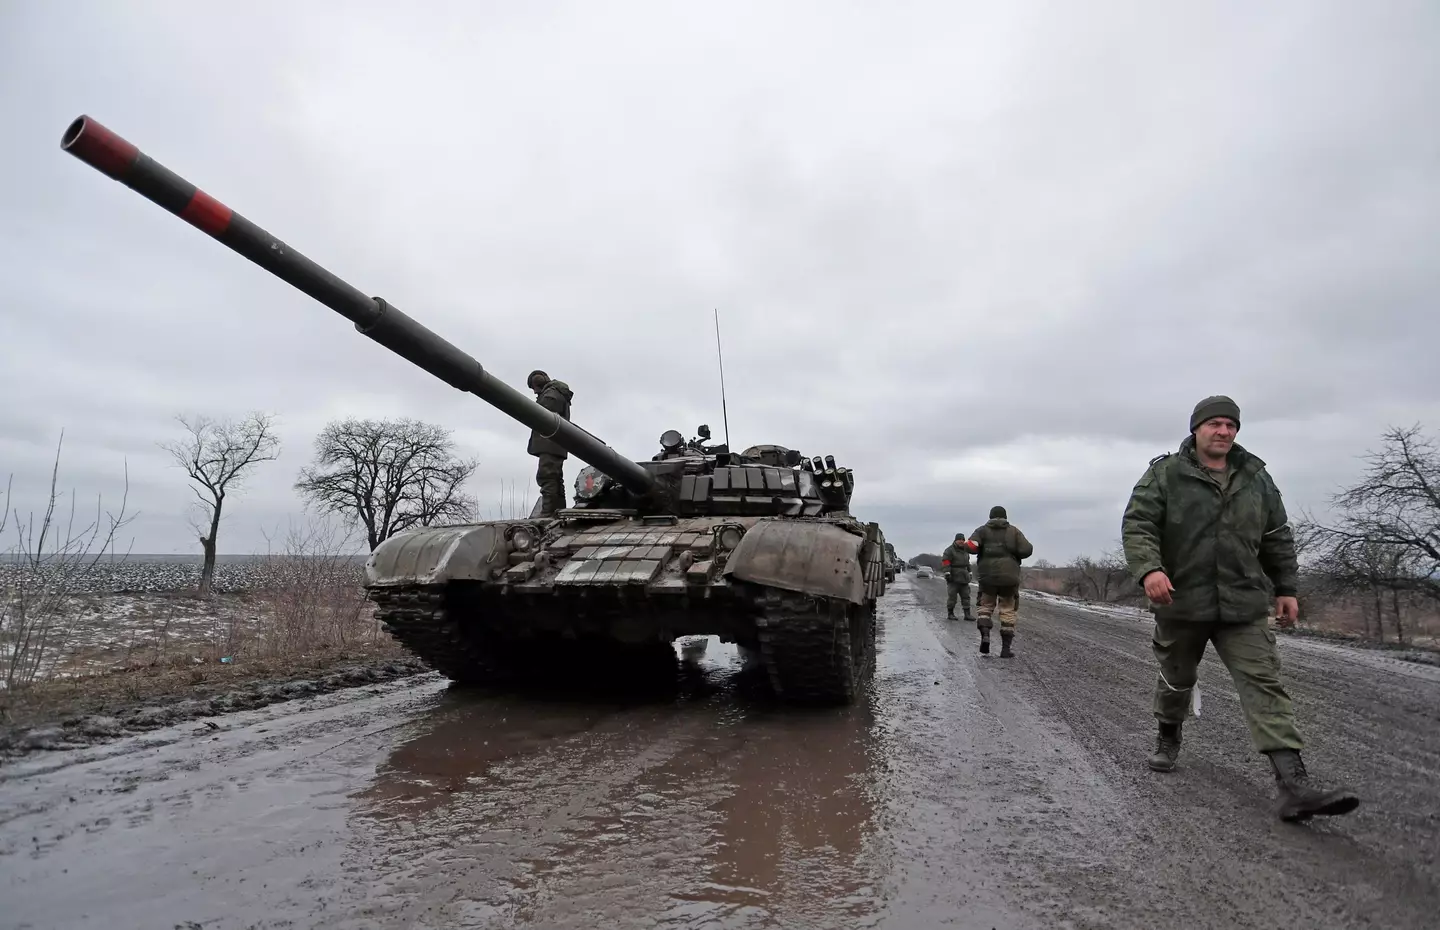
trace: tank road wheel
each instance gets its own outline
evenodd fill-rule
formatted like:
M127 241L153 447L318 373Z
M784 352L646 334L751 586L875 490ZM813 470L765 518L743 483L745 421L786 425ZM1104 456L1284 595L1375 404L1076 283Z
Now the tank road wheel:
M483 641L475 632L462 626L453 615L459 612L447 596L447 589L441 586L416 586L396 589L373 589L367 593L376 606L375 616L389 633L407 650L459 686L486 686L508 683L514 671L493 646Z
M772 688L783 701L801 703L844 704L853 703L873 669L874 624L869 609L840 599L819 598L785 592L767 592L761 603L762 614L759 635L761 654Z

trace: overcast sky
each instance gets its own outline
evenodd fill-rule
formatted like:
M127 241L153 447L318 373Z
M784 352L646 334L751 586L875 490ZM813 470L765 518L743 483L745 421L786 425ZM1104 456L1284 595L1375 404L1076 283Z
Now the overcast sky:
M345 415L414 416L445 425L481 463L472 490L492 510L503 481L534 492L526 429L389 354L336 315L58 148L66 124L84 112L366 292L381 295L466 350L515 388L538 366L573 386L575 420L632 458L648 459L664 429L722 428L711 308L720 308L732 444L781 443L855 468L855 513L880 523L903 555L938 550L1001 502L1044 557L1058 562L1115 544L1126 495L1150 458L1179 444L1198 398L1228 392L1242 405L1241 442L1267 460L1292 510L1321 508L1388 424L1440 425L1440 258L1440 4L1417 2L1127 3L364 3L74 4L11 1L0 6L0 274L4 281L0 478L13 471L17 506L40 507L56 442L65 429L62 485L113 502L128 461L135 552L198 552L185 521L187 486L155 442L176 437L175 413L277 413L285 448L228 507L219 550L248 553L303 508L290 487L325 422Z

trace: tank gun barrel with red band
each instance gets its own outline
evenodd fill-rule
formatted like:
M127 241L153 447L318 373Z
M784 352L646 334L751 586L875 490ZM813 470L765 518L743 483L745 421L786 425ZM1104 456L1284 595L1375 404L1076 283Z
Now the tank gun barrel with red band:
M489 374L475 359L380 298L368 296L140 151L136 146L84 114L70 124L61 140L62 149L203 231L227 247L351 321L359 332L455 388L475 395L611 477L633 493L647 494L657 482L652 474L585 431Z

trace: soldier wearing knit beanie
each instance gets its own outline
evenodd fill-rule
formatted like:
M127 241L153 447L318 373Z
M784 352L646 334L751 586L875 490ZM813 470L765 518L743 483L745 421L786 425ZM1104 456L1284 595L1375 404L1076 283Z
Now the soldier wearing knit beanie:
M1211 643L1235 680L1254 749L1269 757L1277 785L1277 816L1286 821L1306 820L1317 815L1342 815L1355 810L1361 800L1350 788L1324 788L1311 781L1301 756L1304 743L1294 717L1292 701L1282 681L1277 641L1269 625L1272 614L1281 628L1292 626L1298 617L1298 561L1294 536L1281 493L1263 460L1234 442L1240 424L1239 407L1230 397L1215 395L1196 403L1190 418L1190 433L1175 452L1155 457L1133 488L1122 519L1122 540L1130 575L1145 591L1156 619L1152 644L1159 669L1152 702L1157 725L1156 749L1147 762L1157 773L1174 771L1181 751L1183 723L1198 707L1195 698L1200 660Z
M1240 413L1238 405L1228 396L1216 395L1201 400L1193 409L1190 421L1190 432L1194 433L1203 422L1215 417L1227 417L1233 421L1238 429L1240 425Z

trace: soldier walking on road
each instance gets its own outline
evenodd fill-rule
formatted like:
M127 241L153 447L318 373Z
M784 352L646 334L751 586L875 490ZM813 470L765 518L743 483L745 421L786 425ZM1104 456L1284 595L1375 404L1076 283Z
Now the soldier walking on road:
M1160 670L1152 705L1159 728L1156 751L1149 759L1150 768L1164 773L1173 770L1181 745L1181 731L1204 652L1210 641L1234 680L1255 749L1269 756L1278 786L1278 815L1285 820L1349 813L1359 805L1358 796L1346 790L1325 791L1311 787L1300 754L1303 744L1293 718L1292 703L1279 677L1280 664L1276 638L1268 623L1272 598L1279 626L1290 627L1298 617L1296 549L1281 495L1263 461L1234 442L1240 427L1240 409L1230 397L1212 396L1195 405L1190 422L1191 433L1176 451L1153 459L1134 487L1123 517L1122 534L1129 571L1145 590L1156 618L1152 645Z
M944 567L947 583L947 619L955 620L954 609L958 598L963 607L963 617L966 621L976 622L971 609L970 586L971 577L970 562L970 549L966 542L965 533L956 533L953 543L942 552L942 563Z
M988 655L993 614L999 609L1002 645L1001 657L1013 657L1012 645L1018 612L1018 599L1021 580L1021 561L1033 555L1033 546L1017 527L1009 523L1006 510L1003 506L994 506L990 512L990 519L971 534L970 542L976 554L976 570L979 592L979 617L977 625L981 633L980 652Z
M568 456L566 451L537 430L532 430L526 451L539 459L536 476L541 496L540 516L550 516L567 505L563 482L563 463ZM535 370L527 377L527 386L536 393L537 403L569 421L573 391L563 382L551 379L544 371Z

